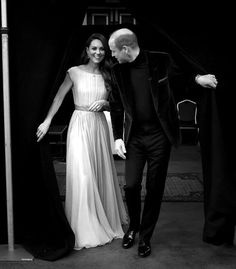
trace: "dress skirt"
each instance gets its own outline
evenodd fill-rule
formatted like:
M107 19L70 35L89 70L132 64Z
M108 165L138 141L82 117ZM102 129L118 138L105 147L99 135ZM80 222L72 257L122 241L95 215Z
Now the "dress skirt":
M75 110L72 115L69 126L67 136L66 177L66 194L65 207L66 215L74 233L76 238L75 249L88 248L103 245L111 241L116 238L122 238L124 234L122 224L127 224L127 216L122 197L112 153L108 126L106 118L103 112L95 112Z

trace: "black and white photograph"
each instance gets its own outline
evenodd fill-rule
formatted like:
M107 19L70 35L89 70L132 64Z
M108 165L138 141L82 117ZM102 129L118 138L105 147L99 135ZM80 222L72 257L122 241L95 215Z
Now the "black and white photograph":
M236 193L235 94L234 11L233 4L226 2L200 1L194 2L189 1L79 0L25 0L19 1L1 0L1 64L0 81L1 85L0 104L0 269L93 269L139 268L144 269L232 269L236 267L236 247L235 236L236 214Z

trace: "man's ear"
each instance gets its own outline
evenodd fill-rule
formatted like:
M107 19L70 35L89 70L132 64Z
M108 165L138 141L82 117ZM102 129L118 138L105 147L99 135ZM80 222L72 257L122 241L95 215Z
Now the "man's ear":
M129 47L125 45L123 45L122 49L126 54L129 53Z

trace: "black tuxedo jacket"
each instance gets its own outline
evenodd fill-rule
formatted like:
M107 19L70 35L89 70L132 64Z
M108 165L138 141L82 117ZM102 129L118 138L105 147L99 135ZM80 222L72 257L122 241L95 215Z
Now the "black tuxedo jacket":
M174 71L173 62L169 54L161 52L157 52L143 51L148 64L149 74L149 82L155 110L160 121L162 127L166 135L172 144L175 145L179 144L179 140L180 136L178 116L173 93L170 84L170 79L174 77L176 72ZM121 138L127 144L129 140L133 121L134 120L132 90L129 77L129 64L127 63L121 64L117 63L112 66L112 75L114 83L109 100L113 131L115 140ZM197 74L193 72L195 76ZM194 77L192 73L192 78Z

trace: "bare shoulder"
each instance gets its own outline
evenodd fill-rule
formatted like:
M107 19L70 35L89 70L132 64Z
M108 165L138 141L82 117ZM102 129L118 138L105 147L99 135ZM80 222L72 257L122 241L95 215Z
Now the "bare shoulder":
M87 71L87 69L86 65L78 65L77 68L84 71Z
M69 73L74 71L74 69L75 71L77 67L75 66L70 67L67 71Z

